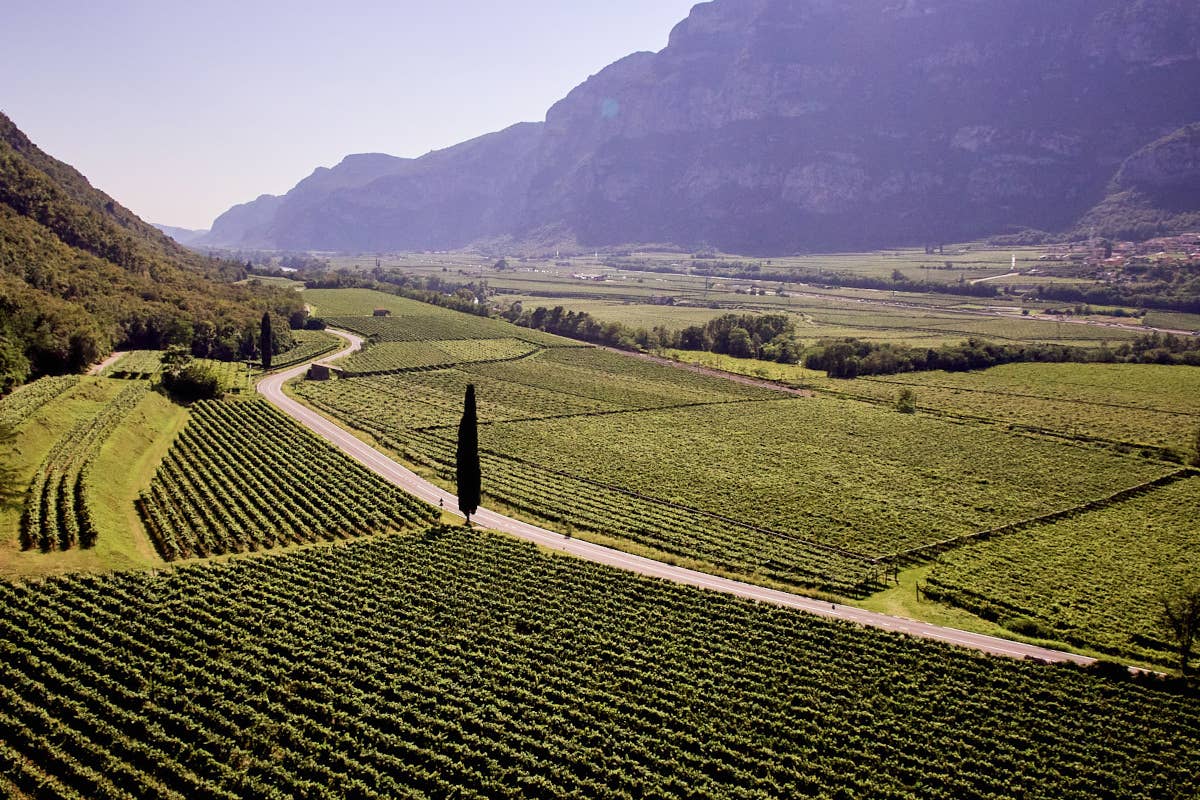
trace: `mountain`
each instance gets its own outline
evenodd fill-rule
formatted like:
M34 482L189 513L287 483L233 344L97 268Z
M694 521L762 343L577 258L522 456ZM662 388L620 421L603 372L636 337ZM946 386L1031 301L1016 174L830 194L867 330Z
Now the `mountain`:
M1163 175L1185 168L1186 148L1154 144L1200 120L1200 5L1191 0L796 0L717 0L697 5L660 52L631 54L587 80L549 110L544 123L522 125L413 160L353 155L331 170L319 170L283 197L262 197L219 218L206 242L292 249L349 250L448 248L485 240L574 242L589 248L636 243L670 243L752 253L855 248L967 239L1029 227L1063 231L1149 168ZM1187 211L1200 209L1195 193L1175 198Z
M381 250L454 248L478 238L508 234L521 224L520 213L528 189L531 160L541 140L542 125L523 123L414 160L375 154L351 155L332 169L320 168L282 197L267 195L233 208L215 220L210 233L200 241L208 245L303 250Z
M207 234L209 230L198 230L153 223L154 227L181 245L186 245L194 243Z
M1125 160L1110 186L1106 198L1079 221L1079 231L1122 240L1142 240L1175 232L1200 230L1200 123L1183 127L1141 149Z
M231 285L230 281L244 277L239 265L188 251L93 186L78 171L38 149L7 116L0 114L0 394L32 376L80 371L118 346L156 348L174 344L188 345L196 355L230 358L254 353L256 327L265 308L283 316L304 313L294 294ZM289 339L286 323L281 325L284 342Z

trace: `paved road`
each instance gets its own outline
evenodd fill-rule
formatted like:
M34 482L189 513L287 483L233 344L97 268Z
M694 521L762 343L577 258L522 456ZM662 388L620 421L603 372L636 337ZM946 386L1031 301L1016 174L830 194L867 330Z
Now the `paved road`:
M506 533L576 557L645 575L803 611L822 617L845 620L871 627L949 643L987 653L1015 658L1033 658L1053 662L1093 663L1094 659L1075 654L1047 649L999 638L882 614L753 585L667 564L560 534L481 508L472 519L481 527ZM388 481L434 506L441 500L445 508L456 513L456 497L412 472L307 407L285 395L282 384L306 372L305 364L265 377L258 385L258 391L272 404ZM363 340L353 334L330 330L350 342L348 348L319 361L326 364L359 349Z

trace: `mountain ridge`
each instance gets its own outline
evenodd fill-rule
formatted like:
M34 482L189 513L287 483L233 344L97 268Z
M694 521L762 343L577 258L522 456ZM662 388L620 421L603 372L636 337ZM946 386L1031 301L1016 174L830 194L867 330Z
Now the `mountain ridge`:
M485 241L509 243L564 241L590 248L650 242L763 254L820 249L850 249L972 238L1027 228L1069 231L1108 197L1108 189L1127 160L1146 146L1200 119L1200 7L1183 0L1065 0L1051 5L1023 0L998 5L980 0L716 0L698 5L672 31L666 49L628 55L581 83L548 110L545 122L523 124L414 159L384 161L365 171L343 163L307 178L285 196L262 198L219 217L206 243L325 250L444 249Z

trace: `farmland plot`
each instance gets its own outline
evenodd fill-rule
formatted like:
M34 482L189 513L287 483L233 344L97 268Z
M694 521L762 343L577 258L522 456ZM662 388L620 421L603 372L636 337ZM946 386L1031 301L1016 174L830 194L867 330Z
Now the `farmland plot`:
M1200 711L1191 699L1086 675L1082 671L991 658L540 554L530 546L458 530L423 536L401 536L167 571L61 578L21 587L0 582L0 759L5 780L23 795L73 798L306 796L375 797L701 797L1056 798L1194 798L1200 789Z
M929 576L929 591L939 598L994 618L1019 630L1038 630L1055 639L1098 647L1111 653L1169 660L1170 643L1157 618L1162 596L1200 581L1200 475L1076 517L962 548L942 556Z

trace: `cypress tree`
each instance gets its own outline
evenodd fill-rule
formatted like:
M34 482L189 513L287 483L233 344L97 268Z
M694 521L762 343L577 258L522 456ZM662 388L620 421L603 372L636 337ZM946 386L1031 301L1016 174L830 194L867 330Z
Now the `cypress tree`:
M481 473L478 446L477 417L474 384L469 384L466 389L464 411L458 431L456 467L456 480L459 509L464 513L468 526L471 514L477 511L481 498Z
M267 371L271 370L273 342L270 313L269 312L264 312L261 323L260 348L263 370Z

